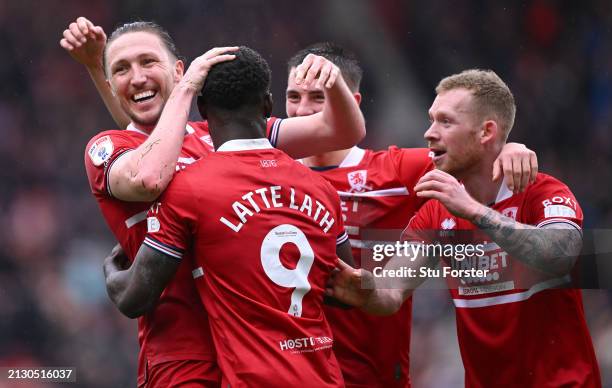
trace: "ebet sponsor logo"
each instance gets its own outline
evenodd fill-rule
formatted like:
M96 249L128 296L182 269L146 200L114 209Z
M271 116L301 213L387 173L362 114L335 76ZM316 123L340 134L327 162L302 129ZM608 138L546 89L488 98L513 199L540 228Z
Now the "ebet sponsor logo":
M329 337L324 336L322 337L306 337L294 339L288 339L283 341L279 341L280 350L283 351L298 351L298 350L302 351L307 349L316 350L320 350L316 348L323 346L326 348L333 344L333 339Z

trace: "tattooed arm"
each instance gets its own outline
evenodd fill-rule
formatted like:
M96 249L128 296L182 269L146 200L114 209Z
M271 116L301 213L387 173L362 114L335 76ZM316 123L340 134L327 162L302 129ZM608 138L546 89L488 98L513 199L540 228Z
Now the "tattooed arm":
M493 210L481 204L470 220L492 238L496 243L513 257L532 267L547 273L558 275L567 274L571 269L582 247L582 235L580 231L570 224L561 222L550 224L541 228L520 223Z
M222 47L212 49L194 60L181 78L183 66L182 61L177 61L174 77L181 79L172 91L154 128L147 140L137 148L119 157L110 169L108 184L113 196L124 201L151 201L155 199L163 192L174 175L176 163L181 149L185 130L193 98L201 89L210 68L217 63L233 59L235 55L229 53L236 51L238 47ZM111 74L115 71L111 65Z
M563 275L569 272L582 247L582 232L568 223L561 222L553 223L541 228L520 223L493 210L479 203L468 194L464 186L459 183L454 177L440 170L433 170L423 176L415 188L417 196L439 200L451 213L458 217L471 221L486 233L502 248L516 259L521 261L534 268L555 275Z

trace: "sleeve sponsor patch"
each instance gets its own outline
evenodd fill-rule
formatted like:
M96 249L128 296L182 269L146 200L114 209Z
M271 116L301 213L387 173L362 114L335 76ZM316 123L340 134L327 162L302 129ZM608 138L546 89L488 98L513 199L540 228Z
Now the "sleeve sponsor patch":
M88 150L88 154L92 162L95 166L99 166L106 162L110 157L114 149L114 145L109 135L100 138L94 142Z
M576 218L576 214L575 210L570 207L563 205L549 205L544 208L544 212L545 218L561 217L572 218Z

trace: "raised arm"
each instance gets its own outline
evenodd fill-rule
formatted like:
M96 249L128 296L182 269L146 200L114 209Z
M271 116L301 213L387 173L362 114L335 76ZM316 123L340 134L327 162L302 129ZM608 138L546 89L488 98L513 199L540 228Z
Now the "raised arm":
M177 161L181 149L186 126L193 97L200 91L210 68L215 64L224 61L232 59L236 56L226 53L239 49L236 47L223 47L212 49L194 60L185 74L173 89L164 107L160 117L154 129L144 143L134 150L126 153L117 159L110 169L108 185L114 197L127 201L151 201L158 197L168 185L174 174ZM182 61L177 61L180 71L182 76Z
M85 67L89 74L99 94L118 127L124 129L130 123L130 119L121 107L118 101L113 94L106 77L104 69L103 56L107 38L105 33L102 27L96 26L90 21L84 17L78 17L75 22L70 23L68 27L63 33L63 37L60 41L60 46L66 50L72 58Z
M104 271L107 291L110 298L120 311L129 318L135 318L142 315L154 307L164 289L175 273L180 263L174 258L142 245L132 266L117 245L112 252L104 261Z
M309 54L297 68L291 72L290 77L295 77L296 84L306 87L314 83L323 90L325 95L325 101L323 110L313 115L286 119L282 121L276 146L295 158L301 158L341 149L350 148L362 140L366 133L364 117L357 102L344 80L338 67L324 57Z

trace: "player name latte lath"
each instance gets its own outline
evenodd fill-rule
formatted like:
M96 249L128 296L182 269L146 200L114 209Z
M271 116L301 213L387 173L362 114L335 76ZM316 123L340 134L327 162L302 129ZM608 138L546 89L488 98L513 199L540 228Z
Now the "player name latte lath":
M283 190L281 186L271 186L269 187L264 187L248 192L241 197L245 202L235 201L232 205L234 216L229 216L230 221L225 217L220 217L220 222L236 232L240 231L243 225L247 223L249 217L261 212L262 209L279 208L287 206L291 209L304 213L310 217L327 233L335 222L335 220L331 214L322 203L307 194L298 193L301 201L298 200L295 189L292 187L288 190ZM290 198L285 198L289 192Z

